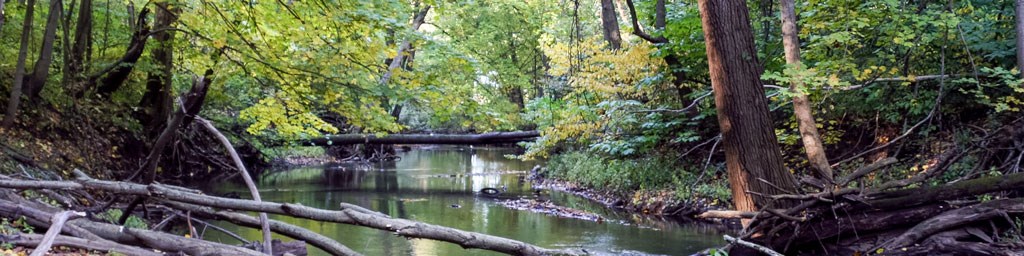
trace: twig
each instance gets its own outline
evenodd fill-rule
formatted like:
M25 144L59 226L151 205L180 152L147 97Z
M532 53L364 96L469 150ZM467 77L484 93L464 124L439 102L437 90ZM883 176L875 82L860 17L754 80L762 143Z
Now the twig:
M204 221L198 219L194 219L189 216L192 214L182 214L181 212L172 210L175 214L170 216L178 216L187 218L190 222L193 221L205 225L205 226L221 232L238 240L244 244L249 244L250 241L230 231L223 228Z
M746 247L751 248L771 256L784 256L784 255L764 246L738 239L728 235L723 235L723 238L727 241L731 243L741 245Z

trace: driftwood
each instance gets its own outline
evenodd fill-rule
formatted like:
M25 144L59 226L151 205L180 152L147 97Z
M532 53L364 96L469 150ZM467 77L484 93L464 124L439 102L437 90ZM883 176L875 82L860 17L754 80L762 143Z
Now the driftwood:
M373 144L440 144L473 145L511 143L526 141L530 141L541 135L538 131L520 131L516 132L494 132L490 133L457 135L453 134L391 134L382 136L378 136L371 134L351 134L329 135L319 138L311 139L301 143L307 145L325 146L332 145Z
M75 181L41 181L0 179L0 187L18 189L100 190L117 194L142 196L223 209L259 212L264 212L322 221L356 225L393 232L397 235L412 238L421 238L449 242L468 248L476 248L517 255L574 255L579 253L567 250L552 250L515 240L403 219L394 218L353 205L343 204L340 210L325 210L294 204L287 204L217 197L199 194L169 186L158 184L143 185L133 183L95 180L76 170L75 173L80 177ZM150 246L171 244L148 244L152 242L158 242L159 238L150 234L133 234L128 238L116 237L112 238L105 235L108 230L101 229L91 224L87 225L83 223L81 227L91 231L102 237L121 242L136 242L141 240ZM183 241L174 245L184 247Z

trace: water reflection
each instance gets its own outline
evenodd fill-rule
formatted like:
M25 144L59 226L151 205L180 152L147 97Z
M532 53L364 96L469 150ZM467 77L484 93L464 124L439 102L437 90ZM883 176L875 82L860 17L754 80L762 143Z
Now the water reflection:
M258 181L264 200L295 203L334 210L340 202L351 203L398 217L510 238L553 248L580 248L610 254L653 254L686 255L721 243L719 229L673 221L636 218L631 215L608 210L584 199L561 193L551 193L550 198L557 203L595 212L610 220L620 220L630 224L600 223L507 209L495 203L496 199L477 196L475 192L485 187L506 188L505 197L534 197L529 184L520 177L537 163L506 159L504 156L515 152L502 148L441 146L420 148L400 154L401 161L368 165L351 164L323 167L305 167L266 173ZM396 237L390 232L339 224L326 223L271 215L276 219L295 224L340 241L354 250L369 255L496 255L489 252L477 250L465 250L455 245L428 240ZM260 240L259 230L238 227L225 223L219 223L248 239ZM240 184L225 184L214 189L221 193L232 191L247 194ZM232 242L227 236L211 231L205 238ZM312 255L326 255L321 251L310 248Z

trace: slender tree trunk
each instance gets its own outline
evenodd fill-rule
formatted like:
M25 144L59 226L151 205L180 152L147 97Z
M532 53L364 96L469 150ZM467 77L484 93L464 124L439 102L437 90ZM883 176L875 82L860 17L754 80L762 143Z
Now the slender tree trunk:
M405 66L408 67L408 63L406 63L406 52L414 53L411 43L407 38L399 44L395 58L391 59L385 72L378 81L380 85L384 86L389 83L395 69ZM417 31L425 21L425 18L432 6L427 5L421 10L416 13L413 18L411 31ZM390 114L397 120L401 112L401 102L397 102L394 106L390 108ZM388 106L390 100L385 97L382 101L381 105L386 111L389 107ZM410 54L410 60L414 54Z
M817 176L827 181L831 182L833 178L833 171L828 161L815 121L808 98L805 92L804 84L798 80L794 80L790 85L790 89L793 94L793 101L794 113L797 119L801 138L809 161ZM795 5L793 0L781 0L781 11L783 42L786 62L794 68L803 68L800 55L800 45L796 23Z
M1016 47L1018 69L1020 72L1020 76L1024 79L1024 0L1015 0L1016 24L1016 41L1017 49Z
M657 0L655 6L655 28L660 29L664 29L666 25L666 12L667 14L666 5L666 0Z
M398 48L396 56L389 64L388 68L379 80L379 84L385 85L389 82L394 70L400 67L404 60L406 51L408 51L411 47L411 42L407 39L402 41ZM425 18L431 7L430 5L426 6L414 16L412 27L412 31L417 31L420 26L425 22Z
M744 0L699 0L699 6L706 43L710 74L715 96L715 101L726 157L729 180L736 208L742 211L756 211L759 207L788 207L791 202L778 202L769 206L770 199L762 196L752 196L748 191L761 195L773 195L794 192L797 188L796 181L793 175L783 166L781 154L769 115L768 107L760 79L761 70L758 64L749 17L749 13Z
M601 0L601 7L602 11L601 14L604 37L608 42L611 49L617 49L621 48L621 37L616 13L616 9L613 0Z
M93 15L92 16L93 7L92 0L82 0L79 9L76 26L74 34L74 42L71 49L70 56L70 60L68 64L68 71L69 76L76 85L85 70L87 70L85 59L86 59L90 50L92 43ZM77 91L82 88L76 88Z
M23 28L21 36L19 53L11 92L6 111L6 114L2 124L3 127L10 127L15 121L22 93L22 89L24 80L27 56L29 44L29 39L31 36L34 13L35 0L27 0L27 8L23 24Z
M173 41L174 37L173 32L167 30L154 33L153 37L157 44L151 53L160 67L158 71L150 73L147 80L147 90L139 104L145 112L141 118L148 135L155 135L160 131L160 127L165 124L167 119L173 111ZM155 29L158 30L171 28L176 19L177 15L172 8L177 8L165 2L156 3Z
M45 83L48 76L49 70L53 60L53 51L56 34L56 30L63 7L61 0L53 0L50 5L48 17L43 37L43 42L39 57L35 64L33 72L28 79L25 88L30 100L37 99Z

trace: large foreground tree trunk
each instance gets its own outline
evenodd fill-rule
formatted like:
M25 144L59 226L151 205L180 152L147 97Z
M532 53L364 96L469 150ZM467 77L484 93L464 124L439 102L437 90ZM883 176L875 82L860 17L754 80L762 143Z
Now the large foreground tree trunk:
M748 191L762 195L773 195L793 192L797 190L795 178L783 167L781 155L768 113L769 112L762 85L759 79L761 72L757 59L747 8L743 0L699 0L699 6L706 43L710 74L714 92L720 128L722 133L729 179L735 205L738 210L753 211L761 207L785 207L789 205L784 201L769 205L772 201L767 197L751 195Z
M793 94L793 100L794 113L798 122L799 132L811 167L821 179L831 182L833 178L833 171L828 161L813 115L804 84L798 79L794 79L790 86L790 90ZM781 14L784 51L786 62L792 68L803 68L800 55L800 45L796 23L795 5L793 0L781 0Z
M28 50L28 42L31 35L34 12L35 0L27 0L27 8L23 24L23 28L21 36L20 45L13 84L8 103L5 116L2 125L4 127L10 127L16 119L22 93L25 73L25 69Z
M49 73L50 66L53 60L53 53L54 43L56 36L56 30L63 7L61 0L52 0L49 8L49 12L44 32L42 46L32 74L29 77L25 85L26 94L28 95L30 100L37 99L44 86Z

